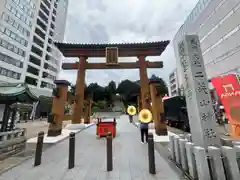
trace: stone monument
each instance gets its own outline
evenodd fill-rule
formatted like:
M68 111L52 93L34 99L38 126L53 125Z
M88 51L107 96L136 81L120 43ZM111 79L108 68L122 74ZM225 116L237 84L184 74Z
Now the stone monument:
M192 136L192 140L195 144L195 145L207 148L209 146L220 146L220 139L219 135L216 131L216 119L214 113L212 102L208 86L208 82L205 70L199 39L197 35L186 35L183 40L179 42L178 47L179 58L180 60L182 72L184 79L184 91L186 99L189 120Z

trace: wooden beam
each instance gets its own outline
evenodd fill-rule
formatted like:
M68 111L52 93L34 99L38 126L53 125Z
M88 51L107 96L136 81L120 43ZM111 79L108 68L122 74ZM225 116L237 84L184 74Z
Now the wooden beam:
M162 52L164 52L165 49L165 45L164 47L150 48L141 48L135 49L131 48L119 49L118 57L129 57L148 56L161 56ZM89 58L95 57L94 58L100 57L98 58L104 58L106 57L106 53L105 48L99 49L93 48L95 49L89 49L83 50L85 49L72 48L68 48L70 49L61 49L59 50L63 53L64 57L74 57L85 56Z
M139 63L138 61L136 62L122 62L115 65L109 65L105 63L87 63L86 65L86 69L138 69L139 67ZM63 63L62 65L62 69L67 70L71 70L78 69L78 64L80 63ZM156 62L152 62L146 61L147 65L146 64L147 68L163 68L163 62L161 61Z

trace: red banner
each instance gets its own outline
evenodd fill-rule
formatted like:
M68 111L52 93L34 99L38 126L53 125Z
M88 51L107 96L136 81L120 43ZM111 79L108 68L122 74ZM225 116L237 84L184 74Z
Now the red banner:
M216 92L221 101L221 102L223 105L227 116L229 120L233 121L235 123L239 124L240 122L240 87L237 75L233 74L229 74L221 77L212 78L211 80L212 84L216 90Z

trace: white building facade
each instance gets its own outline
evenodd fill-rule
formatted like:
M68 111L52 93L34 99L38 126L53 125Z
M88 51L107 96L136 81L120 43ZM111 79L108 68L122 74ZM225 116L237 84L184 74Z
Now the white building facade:
M179 89L178 82L177 73L177 69L175 69L170 73L169 78L169 96L171 97L180 95L179 94Z
M183 35L190 34L197 34L199 37L201 43L201 47L208 79L221 75L224 75L230 73L240 73L240 59L239 61L240 53L240 19L240 0L200 0L197 4L177 33L173 39L174 47L175 54L177 62L177 71L179 83L180 87L183 82L182 72L178 55L177 44L182 39Z
M14 83L23 82L27 83L33 92L38 96L42 95L51 96L52 89L55 87L54 82L60 70L62 56L60 52L54 47L53 42L58 41L62 42L64 37L66 19L67 15L68 0L1 0L0 3L0 56L0 81L5 82L12 82Z

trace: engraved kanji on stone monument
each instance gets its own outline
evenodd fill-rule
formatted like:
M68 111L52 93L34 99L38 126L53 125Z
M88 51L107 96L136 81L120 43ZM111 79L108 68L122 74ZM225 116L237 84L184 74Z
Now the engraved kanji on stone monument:
M118 62L118 48L116 47L107 47L106 50L106 63L109 65L116 65Z
M186 35L182 41L178 44L178 48L180 63L182 67L183 76L186 81L186 76L188 81L183 84L185 84L184 89L186 97L187 106L190 126L192 135L192 139L195 144L206 148L207 146L214 145L220 146L220 139L218 134L216 131L216 121L213 108L211 97L209 92L207 76L206 75L203 59L199 40L197 35ZM189 96L189 91L191 91L191 96Z

